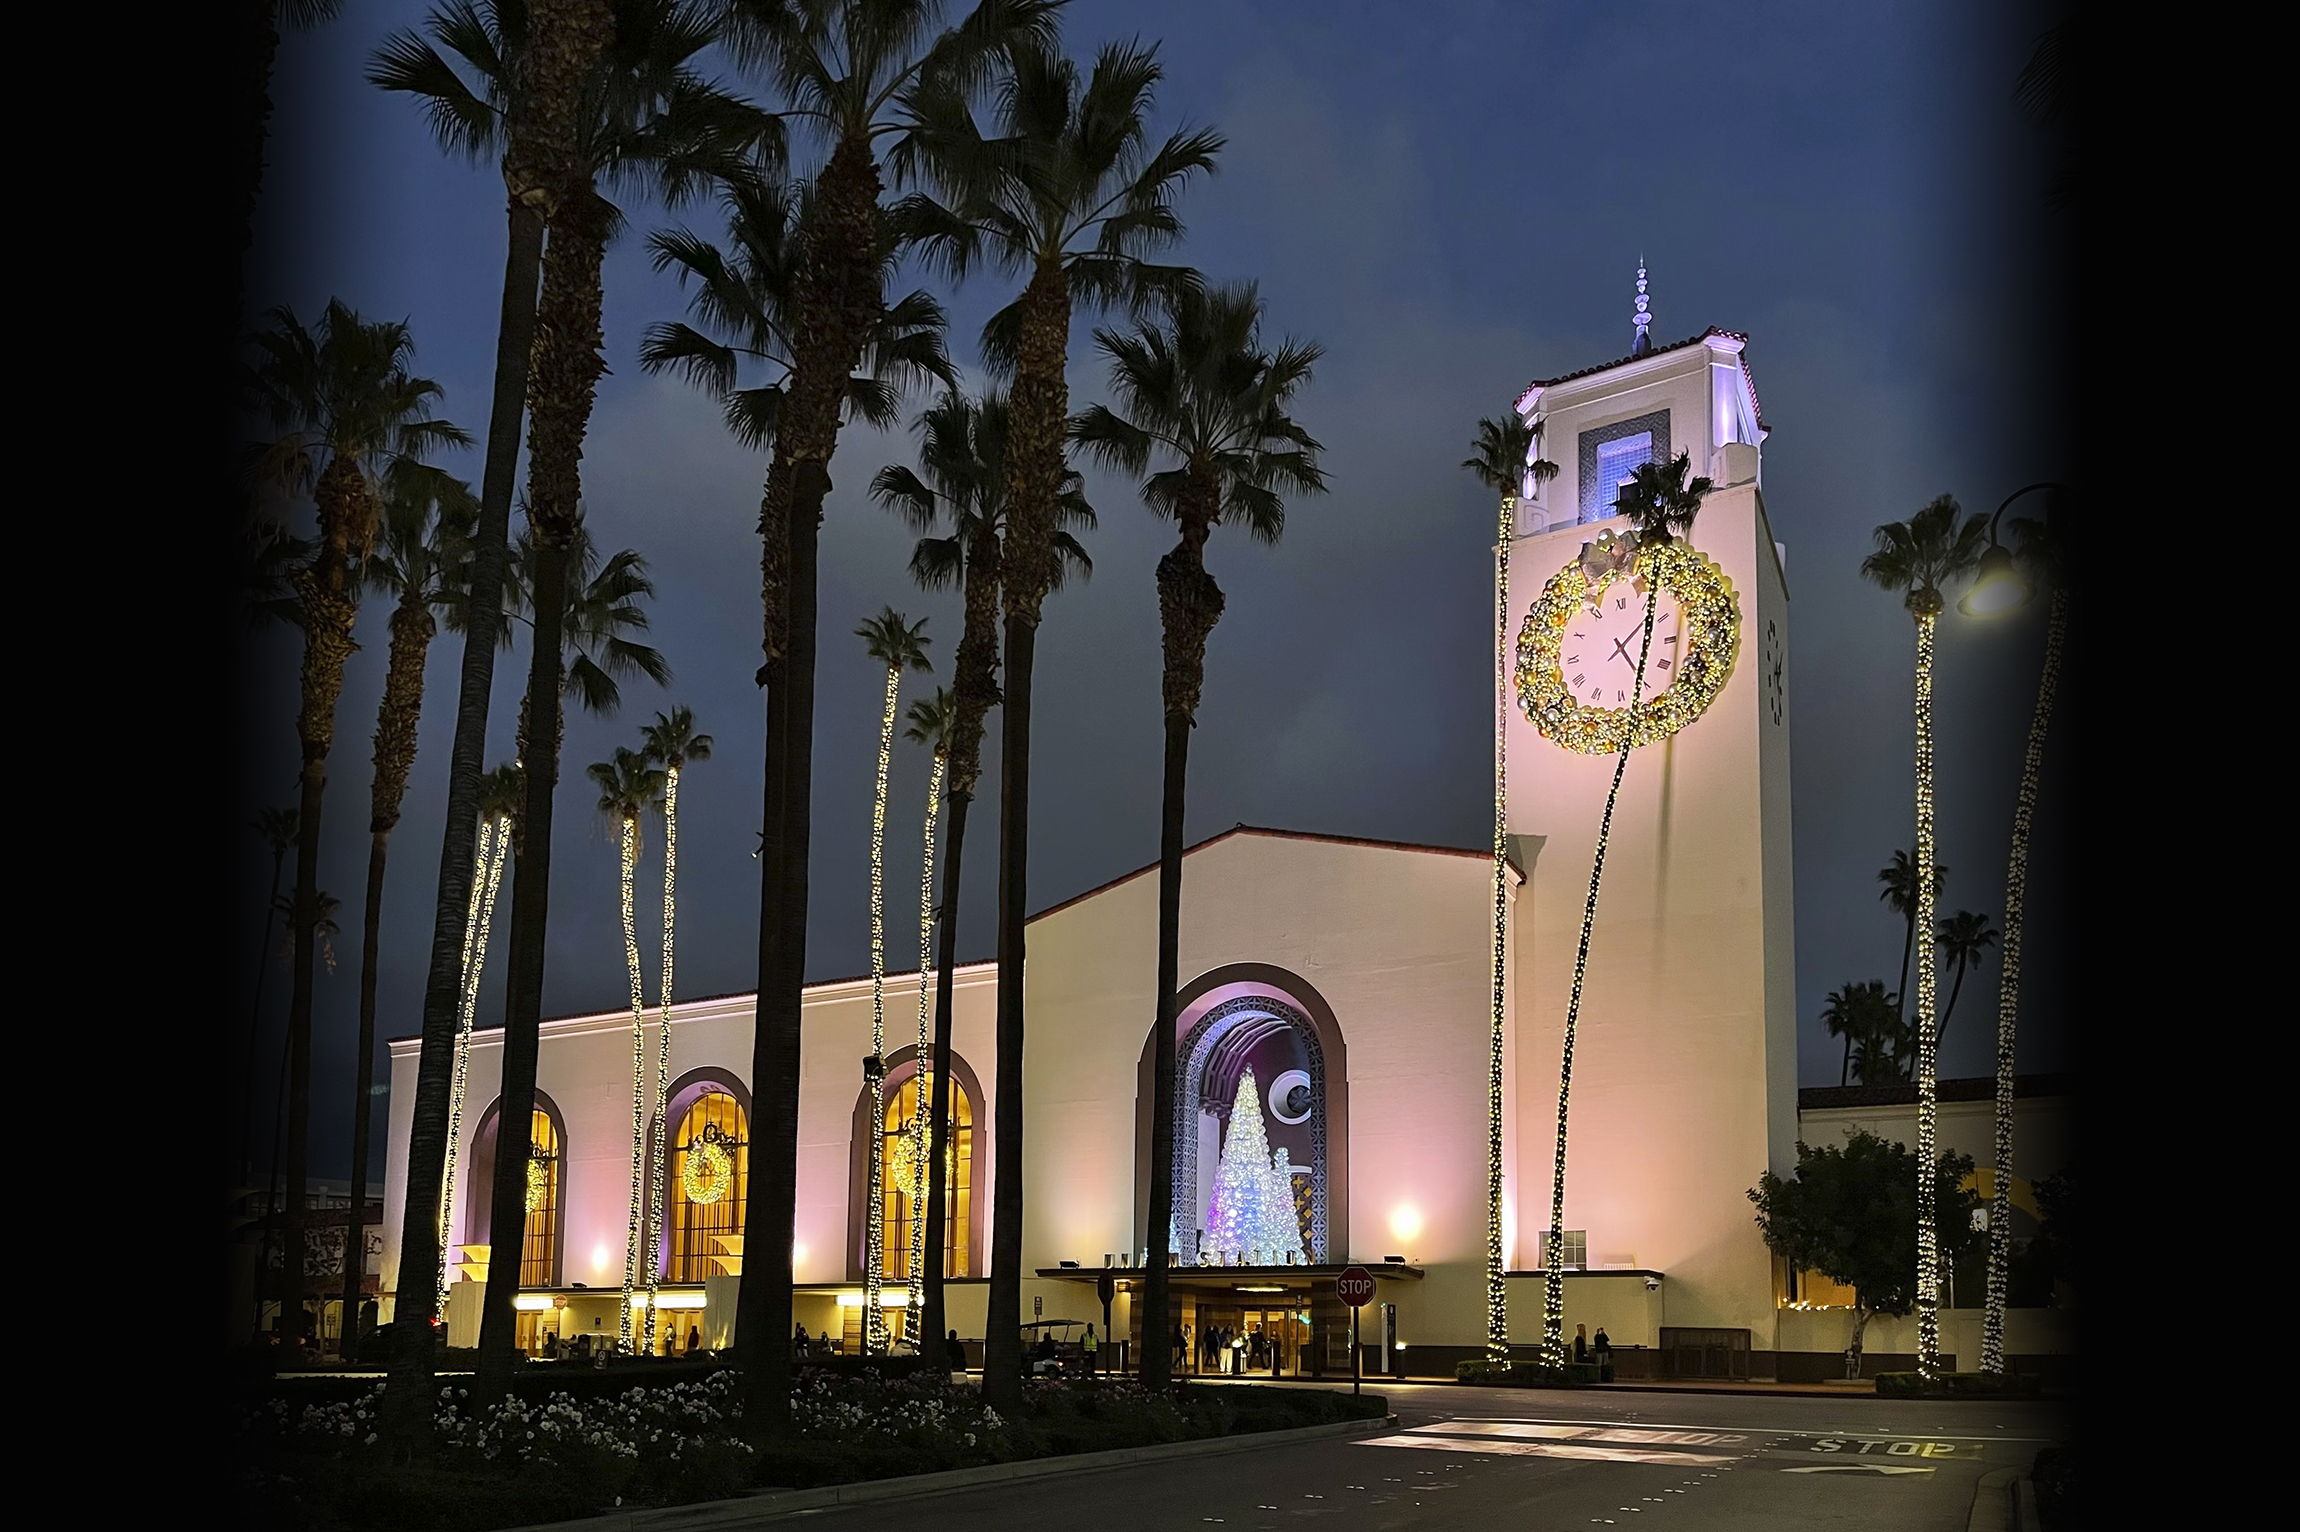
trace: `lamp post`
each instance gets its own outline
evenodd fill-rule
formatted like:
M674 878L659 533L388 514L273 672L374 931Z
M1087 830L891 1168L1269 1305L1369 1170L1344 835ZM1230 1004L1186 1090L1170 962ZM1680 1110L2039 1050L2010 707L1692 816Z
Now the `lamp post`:
M2009 1276L2015 1049L2027 855L2044 738L2055 693L2066 624L2068 585L2065 571L2056 572L2038 691L2025 751L2009 850L2002 937L1994 1099L1994 1163L1986 1223L1990 1250L1984 1313L1981 1368L1986 1373L2004 1372L2003 1330ZM2017 490L2000 505L1990 520L1990 547L1983 556L1975 584L1958 605L1964 615L1986 617L2019 609L2034 597L2034 585L1997 540L1996 526L2006 507L2026 494L2047 488L2073 494L2065 485L2042 481Z

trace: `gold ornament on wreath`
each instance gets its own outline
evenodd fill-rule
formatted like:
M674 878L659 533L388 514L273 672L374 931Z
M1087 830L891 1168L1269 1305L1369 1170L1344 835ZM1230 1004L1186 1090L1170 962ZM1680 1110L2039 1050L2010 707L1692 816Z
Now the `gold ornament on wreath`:
M715 1124L705 1126L701 1135L687 1146L682 1157L681 1180L682 1189L689 1203L700 1205L716 1204L731 1195L734 1181L734 1166L724 1135Z
M549 1173L543 1157L532 1156L527 1161L524 1200L525 1211L530 1215L538 1211L546 1204L549 1192Z
M1517 643L1516 688L1528 720L1551 741L1581 753L1606 756L1624 747L1661 742L1700 717L1721 691L1735 666L1741 616L1732 583L1715 563L1683 542L1647 543L1608 530L1548 582L1527 613ZM1640 639L1644 599L1655 586L1668 601L1657 603L1655 639L1639 701L1634 706L1606 707L1583 701L1570 683L1565 645L1575 616L1597 614L1603 598L1619 584L1634 590ZM1664 649L1660 632L1671 601L1682 615L1682 643ZM1635 642L1625 657L1634 666Z

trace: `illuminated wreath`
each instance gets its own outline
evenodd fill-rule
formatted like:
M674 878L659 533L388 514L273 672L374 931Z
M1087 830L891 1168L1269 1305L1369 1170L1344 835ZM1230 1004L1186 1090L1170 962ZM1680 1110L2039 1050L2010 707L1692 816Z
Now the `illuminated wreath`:
M1517 643L1516 687L1527 718L1547 739L1578 752L1600 755L1616 753L1625 746L1658 743L1702 716L1730 677L1737 653L1741 611L1731 582L1716 564L1681 541L1645 543L1606 532L1549 581L1528 612ZM1672 682L1654 698L1631 709L1592 708L1577 701L1565 683L1560 645L1575 610L1594 603L1613 585L1623 580L1650 581L1676 600L1682 612L1685 647Z
M724 1200L731 1192L735 1174L732 1160L714 1126L706 1128L704 1136L688 1145L683 1156L681 1175L682 1189L688 1201L698 1205L712 1205Z
M527 1161L524 1203L526 1212L531 1214L541 1209L547 1200L549 1188L549 1176L542 1159L532 1157Z

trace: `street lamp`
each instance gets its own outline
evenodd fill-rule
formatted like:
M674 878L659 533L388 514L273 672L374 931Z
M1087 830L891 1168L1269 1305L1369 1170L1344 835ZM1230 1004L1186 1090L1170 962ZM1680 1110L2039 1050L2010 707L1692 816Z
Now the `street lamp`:
M1974 585L1958 603L1960 612L1967 616L1982 617L1998 615L2024 607L2034 596L2034 584L2019 571L2012 555L1998 540L1997 526L2005 509L2022 496L2042 488L2066 491L2066 487L2046 480L2023 487L2007 497L1992 514L1989 524L1989 546L1979 562Z

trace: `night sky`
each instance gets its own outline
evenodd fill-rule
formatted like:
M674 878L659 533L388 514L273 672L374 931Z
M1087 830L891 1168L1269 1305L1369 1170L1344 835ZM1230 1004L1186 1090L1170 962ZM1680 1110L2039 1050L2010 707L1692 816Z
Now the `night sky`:
M1638 257L1650 267L1658 343L1716 325L1743 331L1768 422L1767 506L1790 580L1800 1082L1835 1085L1840 1058L1816 1019L1827 991L1851 979L1897 979L1903 929L1879 901L1876 871L1910 838L1912 627L1898 600L1857 578L1873 527L1948 491L1982 513L2025 482L2069 477L2058 426L2045 140L2014 110L2012 85L2052 10L2029 5L1617 5L1073 2L1065 33L1074 55L1131 34L1164 42L1158 130L1211 123L1229 136L1219 174L1184 195L1181 259L1217 279L1258 279L1273 327L1327 347L1297 415L1324 443L1332 493L1295 504L1278 548L1218 531L1208 559L1230 602L1211 643L1189 787L1193 840L1238 823L1475 847L1490 833L1490 495L1458 468L1480 416L1501 415L1524 383L1625 355ZM690 704L719 753L683 776L678 991L687 998L754 987L762 720L754 520L766 459L731 442L705 396L636 366L642 328L685 313L675 282L647 270L644 234L672 222L717 235L716 210L624 204L631 226L606 263L607 364L583 464L589 522L604 549L637 548L656 578L652 636L676 670L668 689L628 681L619 717L569 716L556 835L546 1015L624 1003L614 837L582 772L673 701ZM283 43L247 312L285 303L310 322L330 296L414 327L418 371L446 385L442 414L484 436L505 239L500 173L443 157L411 102L362 83L371 49L424 14L421 0L356 0L336 23ZM1050 599L1038 664L1031 906L1039 909L1156 858L1160 770L1159 635L1151 568L1173 538L1122 481L1090 471L1095 577ZM863 493L879 465L911 457L910 434L843 433L823 538L809 978L867 972L867 835L882 672L847 631L886 604L929 619L940 681L959 633L958 599L908 584L906 530ZM2006 839L2042 635L2042 603L1989 625L1945 618L1937 683L1942 910L2001 911ZM371 746L388 603L371 597L339 710L320 883L344 899L335 971L319 978L312 1170L346 1173ZM419 762L393 850L380 977L382 1035L418 1029L460 643L434 646ZM2032 879L2021 1071L2074 1067L2062 964L2072 933L2057 874L2069 836L2067 751L2048 752ZM293 799L295 636L283 630L251 643L245 817ZM889 830L890 963L916 952L916 858L928 760L912 746L897 752ZM991 728L962 910L962 956L992 951L997 729ZM1944 1038L1944 1075L1990 1070L1995 962L1973 976ZM264 1164L287 988L276 932L258 1052ZM952 351L970 378L979 323L1015 289L990 276L950 295ZM489 763L509 758L525 649L498 662ZM248 833L242 950L254 958L271 858ZM1070 348L1074 408L1104 396L1086 316ZM502 1017L500 924L480 1024ZM661 887L654 828L640 887ZM477 450L448 461L477 482Z

